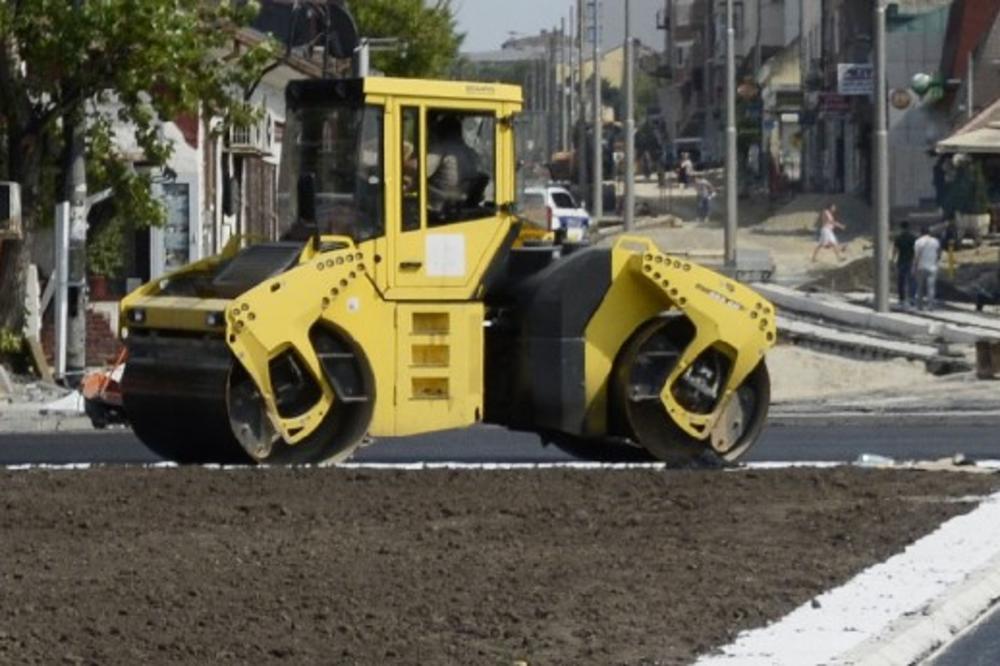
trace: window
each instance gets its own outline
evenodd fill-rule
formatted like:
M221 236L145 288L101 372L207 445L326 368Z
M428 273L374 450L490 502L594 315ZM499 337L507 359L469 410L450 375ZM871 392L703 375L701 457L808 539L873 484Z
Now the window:
M519 212L522 219L526 220L533 226L546 229L548 225L547 218L545 197L542 190L533 188L524 192L519 199Z
M190 226L190 186L186 183L175 183L167 183L162 186L167 218L163 233L165 254L163 270L167 272L177 269L186 264L190 261L190 242L189 238Z
M419 109L415 107L403 107L401 117L401 161L402 175L401 179L402 209L402 231L408 231L419 229L421 225L420 184L420 136Z
M358 242L384 235L383 110L380 106L349 105L308 106L289 112L284 142L279 190L279 223L286 236L292 238L308 237L311 233L346 235ZM315 219L306 219L302 212L310 209L308 203L298 199L308 193L312 194Z
M448 110L429 110L427 114L428 142L426 164L428 225L433 226L493 217L496 211L495 196L495 168L496 121L494 114L460 112Z
M576 205L571 195L567 192L559 190L550 191L553 202L557 208L570 209L576 208Z

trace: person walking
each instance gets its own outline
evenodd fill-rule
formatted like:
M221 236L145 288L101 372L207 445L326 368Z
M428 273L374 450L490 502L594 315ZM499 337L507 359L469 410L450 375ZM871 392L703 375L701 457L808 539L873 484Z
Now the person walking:
M692 174L693 176L694 167L689 154L690 153L684 152L681 155L681 162L678 171L678 181L681 187L685 188L689 185Z
M914 254L913 269L916 279L916 304L918 309L932 310L934 305L938 265L941 248L939 241L931 235L928 226L924 225L921 229L921 235L914 244Z
M836 230L847 228L836 218L837 208L835 204L831 204L821 212L819 222L819 237L817 245L812 256L812 262L816 261L820 250L826 248L832 249L839 262L846 259L841 253L842 248L839 243L836 236Z
M897 286L900 306L904 309L909 309L912 304L914 286L913 265L916 237L910 230L909 222L904 220L900 224L900 229L895 238L892 253L892 261L896 263L897 275Z
M697 193L697 213L699 222L704 223L708 221L711 213L711 202L716 195L716 190L709 180L703 176L699 176L695 181L695 185Z

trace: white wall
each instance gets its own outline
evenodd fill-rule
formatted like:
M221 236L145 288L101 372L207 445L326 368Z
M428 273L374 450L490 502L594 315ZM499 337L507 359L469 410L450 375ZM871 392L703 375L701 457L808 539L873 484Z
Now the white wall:
M926 105L914 94L910 93L911 104L907 109L899 110L890 105L889 120L890 177L890 198L892 206L916 206L923 200L934 198L933 177L933 165L937 158L928 154L936 142L947 133L943 115ZM935 72L939 66L945 37L943 32L930 30L923 32L890 32L887 36L887 82L889 90L908 90L913 74L920 72Z

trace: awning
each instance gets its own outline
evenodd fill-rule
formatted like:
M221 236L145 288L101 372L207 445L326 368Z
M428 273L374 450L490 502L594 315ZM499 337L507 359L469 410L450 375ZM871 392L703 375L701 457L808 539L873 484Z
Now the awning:
M959 132L941 141L936 144L936 152L940 154L945 153L999 154L1000 154L1000 122L991 122L987 126L963 132Z

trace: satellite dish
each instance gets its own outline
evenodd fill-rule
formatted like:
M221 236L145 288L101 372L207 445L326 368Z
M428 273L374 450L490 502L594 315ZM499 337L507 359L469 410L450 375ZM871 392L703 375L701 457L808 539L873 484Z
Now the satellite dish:
M334 2L328 2L326 7L327 15L327 49L331 56L337 58L351 58L359 45L359 35L357 26L353 17L344 5Z
M302 4L286 0L266 0L250 26L262 33L269 34L291 48L296 48L304 46L316 40L321 31L321 22L317 20L317 11L308 4Z
M297 48L309 45L322 45L326 34L326 46L330 55L335 58L351 58L359 42L358 29L352 16L345 6L336 0L324 2L297 2L293 0L265 0L251 26L261 32L270 34L291 48Z

